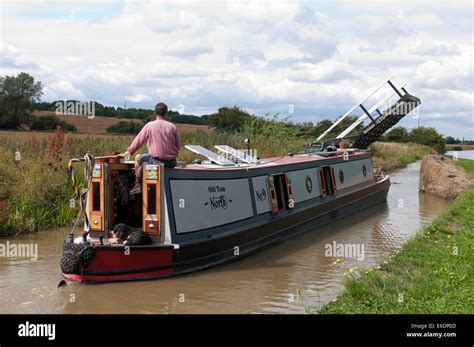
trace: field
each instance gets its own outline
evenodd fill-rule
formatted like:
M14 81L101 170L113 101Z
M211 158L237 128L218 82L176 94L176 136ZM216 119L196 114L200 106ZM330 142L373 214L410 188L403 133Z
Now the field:
M143 121L139 119L122 119L110 117L99 117L97 116L92 119L87 118L87 116L73 115L58 115L53 111L34 111L32 115L39 116L52 115L56 116L61 120L74 125L78 129L78 133L83 134L107 134L106 129L112 125L122 121L132 121L143 124ZM205 125L176 124L180 133L185 133L198 131L209 132L213 131Z

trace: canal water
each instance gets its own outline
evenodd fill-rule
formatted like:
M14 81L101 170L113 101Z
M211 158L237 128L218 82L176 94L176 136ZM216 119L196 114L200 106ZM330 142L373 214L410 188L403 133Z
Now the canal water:
M464 150L462 151L448 151L447 150L446 155L451 156L454 158L460 158L474 160L474 150Z
M315 307L334 299L341 293L344 273L356 274L366 268L374 267L399 249L407 239L413 236L418 229L429 224L448 203L443 199L418 192L419 172L419 162L391 174L392 185L386 202L306 233L233 263L175 278L137 282L102 284L91 284L71 283L67 289L58 290L57 285L61 277L58 262L62 242L70 229L49 230L34 234L0 239L0 243L12 242L38 244L39 255L37 260L13 258L0 258L0 313L303 313L305 305ZM359 253L348 258L328 256L329 247L354 244Z

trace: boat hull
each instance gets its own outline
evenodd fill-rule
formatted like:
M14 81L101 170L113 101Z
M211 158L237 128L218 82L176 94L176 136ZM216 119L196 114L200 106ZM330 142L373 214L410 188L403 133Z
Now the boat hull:
M240 259L273 244L310 230L314 232L317 227L353 213L385 201L390 185L389 176L380 181L361 188L350 193L344 194L322 204L309 207L296 213L291 213L262 225L252 225L244 230L227 234L221 234L203 241L183 243L178 247L173 245L141 246L96 246L94 257L91 263L82 266L79 274L64 274L63 276L70 280L97 283L104 282L127 281L153 279L175 276L208 268L215 265Z

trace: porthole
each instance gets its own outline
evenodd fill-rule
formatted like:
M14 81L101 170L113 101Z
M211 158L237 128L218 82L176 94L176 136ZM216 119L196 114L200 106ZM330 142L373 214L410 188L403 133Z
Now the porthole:
M344 181L344 174L341 168L339 171L339 180L342 185Z
M306 189L308 193L311 193L312 191L312 181L310 176L308 176L310 175L306 176Z

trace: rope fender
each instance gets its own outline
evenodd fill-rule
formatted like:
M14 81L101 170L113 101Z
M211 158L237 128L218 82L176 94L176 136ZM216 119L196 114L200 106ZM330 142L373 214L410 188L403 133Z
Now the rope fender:
M94 256L94 247L88 243L79 243L77 244L69 240L65 240L63 244L63 248L60 261L60 266L62 273L67 274L76 274L80 272L81 265L87 264L91 262Z

